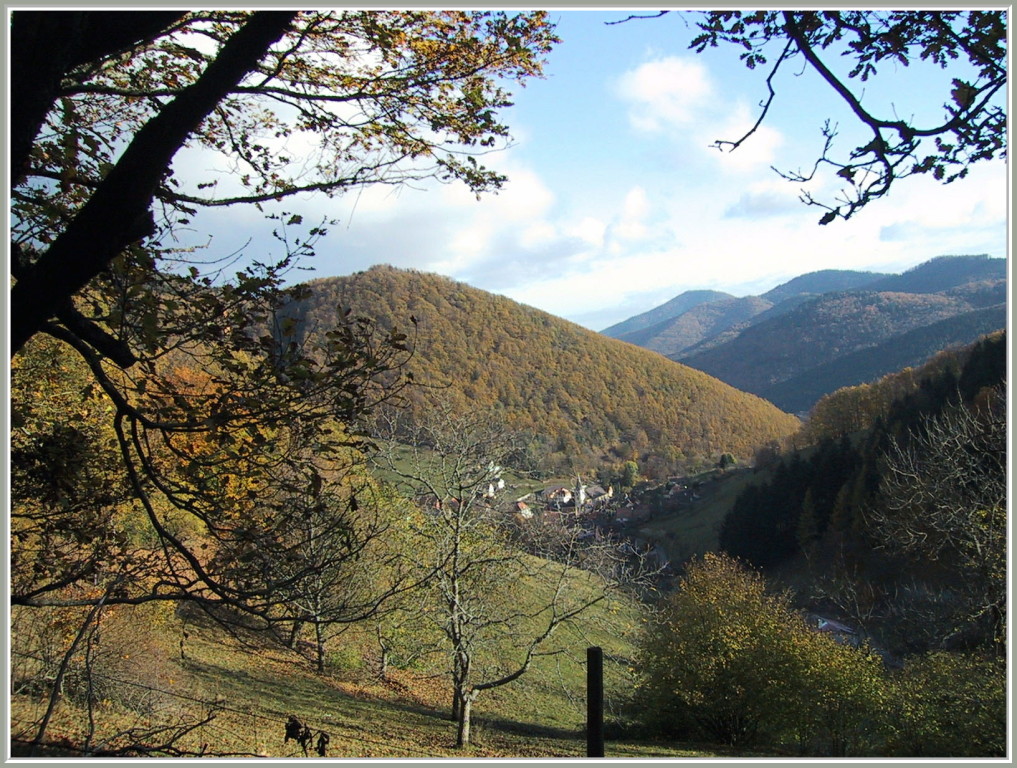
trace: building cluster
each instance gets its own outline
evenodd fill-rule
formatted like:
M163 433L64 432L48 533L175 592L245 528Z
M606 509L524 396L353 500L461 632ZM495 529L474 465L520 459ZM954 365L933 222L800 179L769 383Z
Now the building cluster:
M614 496L613 487L606 489L599 485L587 485L577 482L576 486L553 485L515 500L515 512L522 517L527 519L533 516L534 508L540 511L551 511L559 513L572 513L576 515L586 515L599 511L608 505Z

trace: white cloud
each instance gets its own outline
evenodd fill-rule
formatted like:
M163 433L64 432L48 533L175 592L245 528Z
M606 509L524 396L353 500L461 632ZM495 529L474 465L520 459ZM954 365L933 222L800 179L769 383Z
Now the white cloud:
M796 214L801 212L803 205L799 199L798 190L792 184L772 179L750 183L735 201L725 207L722 218L765 218L775 216ZM738 192L734 191L731 198Z
M718 141L735 142L744 138L744 142L732 150L729 145L724 145L721 150L713 149L722 168L740 172L761 168L768 168L773 165L778 151L785 141L781 132L765 122L755 128L751 135L746 136L758 120L758 114L752 112L743 102L734 107L726 118L719 125L709 127L711 134L703 134L704 143L712 144Z
M923 228L937 229L964 226L972 227L1006 222L1008 211L1005 165L1001 163L973 165L964 183L941 184L929 176L913 177L899 181L883 202L898 218L906 219Z
M544 221L539 221L531 225L523 227L519 232L519 236L518 240L521 247L528 250L531 250L545 246L555 241L558 237L558 230L548 222Z
M1005 256L1005 166L972 170L971 184L942 186L927 178L905 179L889 198L878 201L852 219L819 226L821 211L797 201L797 186L767 175L738 193L728 180L716 186L711 194L697 188L666 197L641 185L630 189L623 199L601 245L589 240L579 259L558 263L559 271L537 271L531 279L503 291L518 301L567 317L597 330L651 308L688 289L712 288L740 295L756 295L798 275L823 269L850 269L897 272L940 255L984 252L994 256ZM625 232L640 234L639 239L619 237Z
M454 222L455 235L448 244L449 260L440 262L434 267L455 272L473 268L477 264L493 258L505 258L496 251L508 241L525 250L547 243L555 238L555 229L543 219L554 202L554 196L538 176L530 170L521 168L510 171L511 182L499 194L488 197L481 203L460 186L445 188L442 205L434 212L436 216ZM430 201L422 201L425 206Z
M638 131L659 132L690 123L702 107L713 95L714 89L706 69L699 61L672 57L668 57L647 62L625 73L616 80L614 90L616 95L629 105L629 121Z
M628 191L622 204L620 214L610 226L609 231L612 238L619 241L633 241L645 239L649 232L646 221L649 211L649 203L645 190L641 187L637 186Z
M671 144L683 147L679 166L687 170L698 165L697 159L705 157L713 169L726 173L742 174L772 165L784 141L783 133L764 121L734 152L728 144L719 149L715 146L718 141L734 142L747 135L758 118L758 108L728 99L723 91L715 87L713 78L701 60L666 57L648 61L626 72L615 81L614 94L626 105L630 125L639 132L661 135Z
M563 224L563 231L566 236L577 239L590 246L598 248L603 245L607 231L607 224L601 220L593 217L585 217L577 222Z

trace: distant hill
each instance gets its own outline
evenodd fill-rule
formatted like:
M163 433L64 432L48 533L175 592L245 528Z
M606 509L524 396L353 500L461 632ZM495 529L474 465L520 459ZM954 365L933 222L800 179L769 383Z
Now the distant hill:
M906 340L902 334L969 312L971 308L967 302L941 294L850 292L824 295L800 305L788 313L751 326L726 343L683 359L688 364L744 390L761 394L794 377L807 378L808 372L842 357L869 349L895 338L903 346ZM907 353L906 359L919 363L928 356L928 349L917 353ZM848 383L830 382L831 391Z
M614 338L621 338L626 335L654 326L680 315L702 304L734 298L731 294L709 290L695 290L684 292L662 305L607 328L602 331L604 335Z
M944 295L960 299L975 307L985 307L1008 303L1008 287L1006 278L992 280L978 281L955 287L944 291Z
M796 432L800 422L757 396L740 392L708 375L641 348L606 337L546 313L440 276L383 266L349 276L310 281L312 296L290 309L303 335L328 327L340 306L377 321L381 327L416 328L415 354L410 366L416 380L432 386L414 392L415 408L428 396L436 396L458 408L500 408L508 425L531 435L533 446L552 463L568 469L572 460L583 466L632 458L678 463L695 458L709 458L728 451L741 458L750 456L757 446Z
M762 390L760 394L783 409L793 413L807 410L824 395L841 388L873 381L890 372L914 366L942 350L968 344L974 339L1006 327L1007 318L1006 305L1001 304L991 307L978 309L903 333L877 345L842 356Z
M678 354L667 355L673 359L679 359L708 350L721 345L735 338L744 330L752 325L786 314L798 306L814 298L813 294L797 294L784 299L780 303L772 305L762 311L743 321L736 323L712 336L707 337ZM746 297L743 301L767 301L759 297Z
M761 295L740 298L718 291L686 291L662 305L610 327L601 333L659 352L674 359L685 353L707 349L730 337L762 317L763 313L778 314L788 311L801 302L823 293L855 289L887 276L881 273L840 270L822 270L797 277Z
M790 298L815 295L832 292L855 290L868 286L876 281L891 276L881 273L831 269L818 271L799 276L770 290L760 296L776 305Z
M723 333L752 319L773 306L769 301L759 297L738 298L730 296L724 298L700 304L676 316L644 329L624 334L616 338L660 353L669 357L674 357L707 340L719 337Z
M1006 260L981 256L940 256L898 275L844 270L825 270L799 276L757 297L705 303L647 329L621 337L627 341L654 350L706 372L738 388L758 394L793 412L805 412L822 394L920 362L932 353L937 338L946 345L968 343L979 335L1004 326L1007 296ZM736 300L760 310L738 317L730 309ZM1003 316L999 326L987 327Z
M913 293L938 293L974 282L1007 280L1007 260L984 255L974 256L942 256L923 263L898 275L891 275L869 285L867 289L877 291L893 291Z

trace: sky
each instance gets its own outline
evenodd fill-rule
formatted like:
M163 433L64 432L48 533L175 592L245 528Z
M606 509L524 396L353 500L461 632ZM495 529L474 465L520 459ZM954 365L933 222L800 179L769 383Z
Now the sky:
M687 290L710 289L755 296L798 275L826 268L900 272L937 256L971 254L1007 255L1009 173L1003 161L974 165L967 179L944 185L924 176L902 180L887 198L871 204L849 220L819 226L822 210L799 202L801 185L782 180L773 168L789 172L810 168L822 149L822 126L828 118L842 128L838 146L851 149L851 115L827 87L801 68L788 70L776 81L777 99L759 131L733 153L711 147L717 139L738 139L755 120L766 91L764 71L748 71L731 48L716 49L700 56L687 48L693 33L681 14L614 24L632 11L550 11L562 42L549 54L543 78L514 89L514 105L501 114L513 136L513 146L483 159L510 179L503 190L478 201L465 187L435 184L419 188L372 187L336 201L307 200L308 219L317 210L337 219L302 278L342 275L385 264L438 273L537 308L597 331L654 307ZM866 96L920 122L940 119L953 74L898 67L866 86ZM241 247L249 226L236 219L219 223L217 248ZM829 201L837 187L824 179L812 189Z

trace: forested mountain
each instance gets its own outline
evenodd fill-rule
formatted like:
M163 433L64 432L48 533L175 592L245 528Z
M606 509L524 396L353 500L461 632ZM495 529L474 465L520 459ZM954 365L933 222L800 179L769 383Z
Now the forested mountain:
M935 293L949 290L966 284L987 281L1005 280L1007 276L1006 259L990 258L984 254L972 256L943 256L932 259L898 275L889 275L869 285L867 289L878 291L894 291L914 293Z
M808 409L824 395L841 387L851 386L875 380L889 371L899 370L914 364L916 359L931 357L938 351L968 343L972 339L1005 327L1007 320L1006 304L997 304L990 307L974 310L897 335L884 342L834 359L765 389L759 394L791 412L800 412Z
M678 316L702 304L735 298L729 294L723 292L708 290L695 290L684 292L662 305L641 314L637 315L603 330L602 333L613 338L621 338L629 334L658 325Z
M787 313L750 326L728 342L701 353L681 357L684 362L746 391L780 398L778 405L786 409L806 410L816 399L790 385L782 388L778 386L794 379L808 385L816 397L844 386L859 383L852 368L832 366L834 362L848 355L857 360L866 350L878 353L866 362L874 366L880 359L880 346L894 348L894 363L889 367L877 366L868 370L870 378L901 367L921 363L932 351L923 342L931 336L913 333L919 329L960 318L974 310L970 302L944 293L926 294L887 292L829 293L800 305ZM982 318L1000 317L1003 321L996 328L979 326L973 337L1005 325L1005 307L998 304L996 312ZM955 334L948 334L953 342L969 342L974 338ZM825 384L817 394L820 373ZM838 371L849 378L841 379L831 375ZM958 332L966 326L960 321L954 326ZM810 380L811 373L817 373L816 379Z
M789 412L803 413L825 393L880 376L904 366L917 365L930 354L949 345L969 343L980 335L1004 326L1007 296L1006 260L979 256L940 256L898 275L847 270L823 270L802 275L755 297L736 298L729 296L698 304L677 315L663 310L694 291L684 293L669 303L605 330L605 334L652 350L706 372L742 390L756 393ZM651 316L667 318L651 325L628 323Z
M643 329L618 335L608 334L627 342L652 350L669 357L673 357L707 340L720 337L726 331L749 321L772 307L771 303L761 297L727 297L700 304L677 316Z
M780 285L761 295L761 297L775 304L794 297L816 295L836 291L858 290L890 275L879 273L849 270L836 270L828 269L805 274Z
M843 270L822 270L797 277L759 296L738 297L715 291L686 291L662 305L603 330L603 334L641 346L675 359L683 354L716 346L754 322L789 311L797 305L819 294L835 291L856 289L886 276L878 273Z
M551 465L565 467L571 459L587 465L635 458L649 471L655 463L661 472L726 452L745 458L760 444L791 434L800 426L797 420L756 396L744 393L707 375L630 344L608 338L551 315L440 276L380 266L350 276L319 279L308 284L313 294L292 309L298 337L328 326L341 307L376 321L381 328L396 326L408 333L416 353L408 366L421 386L410 394L415 405L425 397L436 397L457 408L498 408L509 425L531 435L534 446Z
M920 367L901 370L869 384L844 388L821 399L795 441L808 447L784 456L739 495L719 531L721 548L766 569L798 559L817 569L812 578L834 583L829 594L839 610L861 612L850 616L854 623L880 627L884 638L905 653L937 646L957 648L998 644L1000 627L1005 625L1005 601L1006 459L1005 398L1007 346L1005 332L995 332L970 345L937 354ZM841 601L852 584L865 584L863 602ZM910 600L911 610L898 610Z

